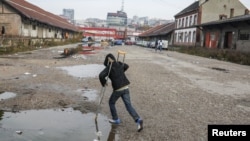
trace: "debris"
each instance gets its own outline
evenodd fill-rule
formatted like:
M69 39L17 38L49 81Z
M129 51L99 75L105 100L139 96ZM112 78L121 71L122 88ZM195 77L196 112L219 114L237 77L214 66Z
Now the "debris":
M26 75L27 75L31 74L28 72L23 73Z
M101 131L97 131L99 132L96 132L96 134L98 137L102 136L102 132Z
M22 131L16 131L17 134L21 135L22 133Z

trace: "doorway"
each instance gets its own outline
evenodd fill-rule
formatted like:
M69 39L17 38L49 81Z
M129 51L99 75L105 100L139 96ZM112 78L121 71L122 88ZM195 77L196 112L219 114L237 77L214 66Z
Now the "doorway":
M225 33L224 44L224 48L228 49L231 48L232 48L232 42L233 36L232 32L227 32Z

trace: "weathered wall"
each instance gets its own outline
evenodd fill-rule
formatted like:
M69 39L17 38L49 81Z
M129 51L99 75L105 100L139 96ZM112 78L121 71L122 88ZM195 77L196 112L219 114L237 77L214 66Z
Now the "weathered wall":
M21 27L21 17L17 14L16 14L14 10L9 7L5 5L0 2L0 27L4 26L5 27L5 31L7 35L16 36L20 34L21 30L20 31Z
M244 15L247 8L238 0L210 0L201 5L202 11L201 19L201 23L205 23L207 22L219 20L219 15L226 15L228 19L229 18L230 18L231 9L234 9L234 16Z

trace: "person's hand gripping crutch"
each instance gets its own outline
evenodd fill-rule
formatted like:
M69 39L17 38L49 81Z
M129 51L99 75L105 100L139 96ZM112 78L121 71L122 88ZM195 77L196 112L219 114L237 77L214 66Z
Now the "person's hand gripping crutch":
M108 83L108 79L111 71L112 65L114 61L115 60L113 60L109 57L108 56L108 61L109 69L108 74L105 78L106 82L105 80L105 85L102 87L101 92L101 96L99 101L98 108L96 114L95 120L97 121L98 112L100 108L100 106L102 102L106 88L107 84L108 85L107 81Z

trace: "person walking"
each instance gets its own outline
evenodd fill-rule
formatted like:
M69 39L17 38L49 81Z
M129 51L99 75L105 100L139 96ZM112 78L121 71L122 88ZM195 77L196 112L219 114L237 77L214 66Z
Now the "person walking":
M113 54L110 53L106 55L104 62L105 68L100 72L99 77L100 82L103 87L105 87L108 77L110 78L113 90L113 91L109 99L109 103L110 111L113 119L109 119L109 122L113 124L118 124L122 123L118 116L115 105L117 100L121 97L125 105L126 109L133 119L137 125L137 131L140 132L143 128L143 121L138 114L132 105L130 99L130 95L129 86L130 82L126 76L125 71L129 68L128 64L117 61ZM110 63L109 59L112 59L112 63Z
M158 47L161 53L163 44L162 40L159 40Z
M6 27L2 26L1 32L2 38L5 34L5 28Z
M155 52L157 52L158 46L158 40L156 38L155 45Z

